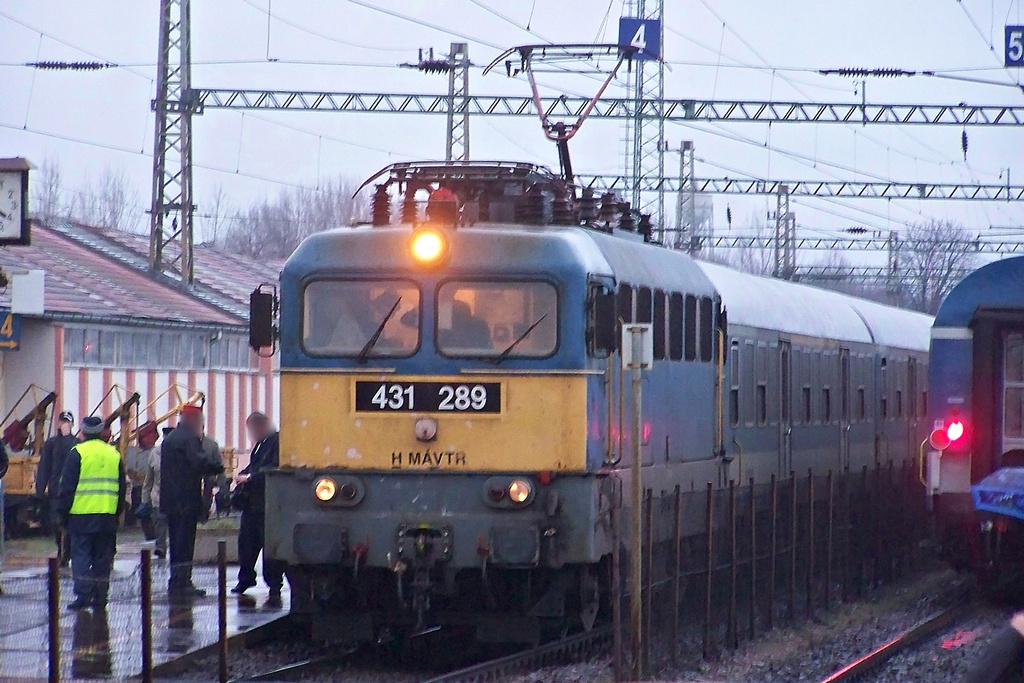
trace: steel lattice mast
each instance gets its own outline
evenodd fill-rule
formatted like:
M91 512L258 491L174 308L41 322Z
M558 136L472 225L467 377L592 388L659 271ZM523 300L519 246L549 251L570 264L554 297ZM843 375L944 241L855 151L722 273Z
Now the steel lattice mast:
M653 60L635 59L632 64L634 77L629 84L630 120L627 125L625 164L625 176L633 179L630 188L632 206L642 214L649 214L659 237L664 228L664 193L659 187L651 191L647 190L650 179L664 179L664 133L665 123L661 107L648 107L649 102L659 103L664 100L664 63L661 59ZM625 6L625 15L641 19L657 19L661 34L658 38L658 45L664 46L663 0L629 0Z
M191 89L190 66L190 0L161 0L161 8L156 98L151 102L155 117L150 243L150 266L153 271L171 276L186 286L191 286L194 278L193 251L193 221L192 152L191 117L199 109L199 93Z

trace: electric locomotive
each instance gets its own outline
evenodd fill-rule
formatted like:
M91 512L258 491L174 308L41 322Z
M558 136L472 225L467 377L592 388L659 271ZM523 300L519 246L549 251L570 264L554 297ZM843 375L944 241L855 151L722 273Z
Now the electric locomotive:
M1024 405L1024 288L1024 257L1014 257L988 264L969 275L949 293L938 310L931 334L931 395L928 407L933 429L930 447L922 443L922 465L943 551L954 564L990 576L1004 564L1024 561Z
M738 273L651 243L650 224L612 196L575 198L573 188L541 166L503 162L395 163L374 176L373 224L319 233L304 241L284 266L280 282L281 468L267 474L266 553L288 563L293 613L310 620L316 633L351 641L378 641L386 632L412 634L440 627L463 629L480 640L535 642L547 634L590 628L607 613L615 512L627 517L632 453L639 446L645 488L688 490L809 468L822 472L907 457L907 443L916 443L922 382L930 319L835 293ZM638 430L618 347L622 325L635 322L651 324L653 363L645 377ZM268 330L271 310L267 294L254 295L253 330Z

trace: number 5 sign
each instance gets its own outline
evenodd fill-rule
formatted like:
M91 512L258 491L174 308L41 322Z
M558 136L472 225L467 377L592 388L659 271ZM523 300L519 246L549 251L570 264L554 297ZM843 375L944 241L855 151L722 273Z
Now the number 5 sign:
M1019 67L1024 66L1024 26L1005 26L1005 66L1015 66Z
M619 26L618 45L622 48L631 48L635 50L634 59L641 60L661 60L661 30L660 19L641 19L629 17L621 17Z

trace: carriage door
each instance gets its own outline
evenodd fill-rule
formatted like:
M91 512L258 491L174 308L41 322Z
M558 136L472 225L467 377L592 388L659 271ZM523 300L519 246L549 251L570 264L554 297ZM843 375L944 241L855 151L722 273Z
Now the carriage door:
M843 469L848 469L850 465L850 352L848 348L840 348L840 409L839 432L839 444L840 464Z
M1024 335L1020 331L1006 334L1004 341L1003 403L1002 456L1013 450L1024 450ZM1009 459L1004 457L1001 460L1003 466L1010 464L1017 466L1024 464L1020 458Z
M792 375L791 342L780 340L780 380L778 385L780 389L779 452L779 460L778 477L787 476L792 469Z

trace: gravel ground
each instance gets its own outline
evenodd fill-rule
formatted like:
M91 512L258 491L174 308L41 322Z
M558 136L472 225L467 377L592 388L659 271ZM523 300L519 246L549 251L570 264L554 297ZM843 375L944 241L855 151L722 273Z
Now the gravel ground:
M906 652L900 654L891 659L883 669L863 680L879 683L901 681L932 681L939 683L946 681L961 681L976 663L994 633L1006 624L1013 611L1010 607L985 606L972 613L952 627Z
M962 578L946 568L893 584L878 591L864 600L821 614L814 620L789 628L783 628L741 648L717 662L704 663L698 671L662 672L664 680L693 681L724 681L765 682L818 681L944 608L956 603L963 595ZM901 681L932 681L936 679L926 674L919 678L909 665L897 679ZM898 680L891 677L878 680Z
M881 589L863 600L818 615L816 619L770 633L715 662L704 662L678 671L662 670L655 673L654 680L686 682L766 682L817 681L963 597L963 578L946 569L938 569ZM891 681L959 681L995 629L1004 624L1012 608L990 605L978 608L954 626L910 651L893 659L884 670L864 680ZM406 683L430 677L430 671L416 664L418 658L389 664L378 654L367 652L352 656L344 665L327 667L300 678L305 681L372 681L376 683ZM303 642L279 642L233 653L230 665L232 679L252 675L308 658L338 653L338 649L325 649ZM608 657L597 661L547 668L505 679L504 683L610 683L613 679ZM217 666L215 656L191 666L183 678L207 679Z

